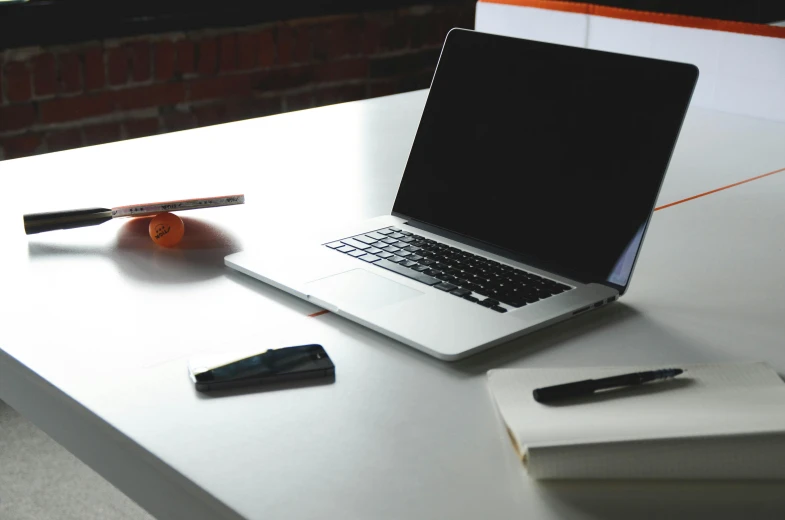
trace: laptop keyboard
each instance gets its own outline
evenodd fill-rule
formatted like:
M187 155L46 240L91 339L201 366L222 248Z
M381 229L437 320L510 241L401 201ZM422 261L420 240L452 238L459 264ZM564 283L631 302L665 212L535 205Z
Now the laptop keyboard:
M389 227L329 243L324 246L336 251L375 265L501 313L525 306L572 289L568 286L532 273L503 264L394 227Z

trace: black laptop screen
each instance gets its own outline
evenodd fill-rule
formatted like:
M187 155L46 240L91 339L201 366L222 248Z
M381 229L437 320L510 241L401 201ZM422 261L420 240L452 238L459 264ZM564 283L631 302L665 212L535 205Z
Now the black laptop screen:
M537 266L581 279L625 286L670 159L697 76L695 66L483 34L454 29L445 44L394 207L394 213L495 246Z

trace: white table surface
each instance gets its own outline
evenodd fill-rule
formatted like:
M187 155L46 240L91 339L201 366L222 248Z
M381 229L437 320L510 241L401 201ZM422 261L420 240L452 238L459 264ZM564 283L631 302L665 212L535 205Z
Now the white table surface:
M785 482L535 482L528 478L513 453L487 392L485 370L498 367L578 366L751 361L764 360L785 373L785 232L785 172L656 212L629 293L617 304L454 364L441 362L331 314L309 318L318 308L224 268L222 256L246 247L267 247L275 253L275 237L390 211L425 98L425 91L0 163L0 239L0 396L157 517L164 519L359 519L740 518L781 518L785 507ZM785 124L695 109L690 112L660 198L660 205L785 166ZM198 394L186 376L187 359L196 354L300 340L322 343L338 366L335 385L215 397ZM137 221L110 222L97 227L24 236L22 213L233 193L245 192L247 205L185 213L188 232L179 250L156 248Z

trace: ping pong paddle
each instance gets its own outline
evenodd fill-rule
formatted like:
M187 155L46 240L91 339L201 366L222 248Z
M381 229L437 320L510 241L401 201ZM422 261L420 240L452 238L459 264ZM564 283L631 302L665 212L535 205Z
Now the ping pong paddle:
M111 208L90 208L74 210L28 214L24 215L25 232L29 235L48 231L97 225L116 218L147 216L161 213L224 206L244 204L244 194L205 198L199 198L123 206Z

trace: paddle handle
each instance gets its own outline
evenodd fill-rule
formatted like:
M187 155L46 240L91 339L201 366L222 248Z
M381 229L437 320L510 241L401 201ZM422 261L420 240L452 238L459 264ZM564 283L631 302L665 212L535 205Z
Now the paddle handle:
M97 225L112 219L112 210L108 208L88 208L84 209L28 214L23 216L25 231L27 235L62 229L67 229Z

